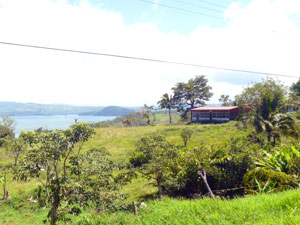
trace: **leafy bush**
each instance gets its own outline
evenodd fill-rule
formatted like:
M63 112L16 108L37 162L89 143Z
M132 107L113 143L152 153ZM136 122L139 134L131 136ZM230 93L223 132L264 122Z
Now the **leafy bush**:
M166 193L172 196L180 196L191 197L199 195L203 195L208 192L202 179L198 174L200 170L205 169L207 175L207 179L211 189L214 190L225 190L214 192L217 194L231 196L243 194L243 189L227 190L228 189L236 188L242 186L244 176L247 172L255 167L254 161L256 157L258 146L251 144L246 137L243 138L234 138L228 142L224 142L220 144L191 149L181 153L181 157L178 161L180 169L169 174L168 179L163 184Z
M185 128L181 131L180 136L182 137L184 144L185 148L187 145L187 143L191 138L193 134L193 130L188 128Z
M171 144L162 136L157 134L154 134L143 137L137 142L135 151L131 157L130 162L136 167L138 167L138 170L150 180L155 180L158 187L158 195L161 199L163 192L163 182L169 179L172 169L177 166L176 161L178 157L179 150L177 146Z
M258 182L263 186L267 183L271 183L275 184L274 189L281 191L290 189L295 188L299 186L299 183L296 177L286 174L286 173L265 168L256 168L246 173L243 180L244 180L244 184L249 187L250 190L258 190L258 187L257 182Z
M0 146L2 146L9 138L13 138L14 136L14 134L12 130L5 126L0 124Z
M148 162L148 160L146 156L143 152L134 152L132 156L131 156L129 160L131 164L135 167L139 167Z
M289 174L299 175L300 171L300 153L299 148L300 146L296 145L296 146L292 145L290 146L282 145L282 146L274 148L268 151L267 152L265 148L262 152L262 155L258 161L255 163L261 167L265 167L276 171L280 171Z

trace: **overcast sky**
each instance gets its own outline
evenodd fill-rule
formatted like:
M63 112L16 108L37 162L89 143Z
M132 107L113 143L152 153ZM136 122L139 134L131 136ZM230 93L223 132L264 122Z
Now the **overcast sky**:
M206 0L211 5L198 0L184 0L187 4L172 0L146 0L154 3L149 4L140 0L93 0L89 1L45 0L0 0L0 42L8 42L122 55L151 58L212 66L300 76L300 0L254 0L236 1L224 0L220 1ZM227 94L233 97L251 82L259 81L264 76L258 75L209 69L105 57L0 45L0 101L10 101L44 103L59 103L79 105L102 105L140 106L145 103L154 105L165 92L171 93L171 88L178 82L186 82L197 75L205 75L213 89L214 95L209 103L217 103L221 94ZM297 81L297 78L289 78L277 77L287 85ZM188 12L162 6L161 4L192 11Z

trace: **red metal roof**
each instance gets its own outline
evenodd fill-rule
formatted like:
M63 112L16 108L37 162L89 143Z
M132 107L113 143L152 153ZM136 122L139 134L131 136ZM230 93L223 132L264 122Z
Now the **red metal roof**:
M204 107L194 108L190 110L193 111L221 111L225 110L226 111L236 109L239 107L237 106L224 106L222 107Z

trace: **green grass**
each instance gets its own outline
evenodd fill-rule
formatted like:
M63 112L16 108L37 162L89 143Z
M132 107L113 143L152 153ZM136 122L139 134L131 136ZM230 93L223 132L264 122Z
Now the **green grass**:
M188 225L211 224L217 225L226 224L247 224L276 225L280 224L289 225L300 224L300 190L294 190L273 194L264 194L231 200L211 199L207 198L190 200L174 199L166 198L162 201L156 200L147 202L147 207L139 210L138 216L134 216L132 212L121 212L104 215L85 213L78 217L73 217L73 224L118 224L155 225L164 224L175 225L190 224ZM0 224L3 225L15 224L26 225L41 224L46 217L48 209L40 209L33 203L29 203L25 200L16 198L7 201L1 206L0 215Z
M105 128L100 128L96 129L96 134L89 142L85 144L84 148L87 149L92 147L103 146L111 152L115 158L123 159L127 159L129 154L133 151L135 147L135 143L139 140L139 138L150 133L160 133L166 136L167 139L174 144L181 145L182 147L183 143L182 139L180 135L181 130L187 125L171 125L165 124L163 125L153 126L133 127L129 127L117 128L113 127ZM187 126L194 131L193 137L188 143L187 147L197 147L203 142L207 144L211 144L219 142L230 139L233 136L237 137L243 135L249 131L242 128L236 126L236 122L232 122L224 124L215 124L203 125L195 124Z
M157 225L162 224L179 225L186 224L190 225L195 224L212 224L216 225L220 224L259 224L263 225L272 224L276 225L281 224L300 224L300 190L295 190L274 194L265 194L230 200L224 200L218 199L214 200L208 198L196 200L179 200L166 198L162 201L150 201L145 209L140 209L138 216L135 216L130 212L117 213L104 216L98 216L95 224L137 224Z
M42 209L37 206L37 203L32 203L30 202L26 199L19 197L11 197L11 198L3 203L0 207L0 224L3 225L10 225L14 224L23 225L34 225L43 224L42 220L45 220L48 213L49 209Z
M168 112L159 112L155 113L155 120L157 124L168 124L169 122L169 116ZM172 111L171 114L172 119L172 123L178 123L180 119L180 115L176 112Z
M139 138L150 133L159 133L164 135L171 143L183 146L183 142L180 136L181 131L186 125L174 125L163 124L155 126L114 128L114 127L96 129L96 135L85 144L82 152L93 147L103 146L110 151L114 160L123 162L127 162ZM31 196L33 190L39 185L38 181L33 179L29 182L19 182L13 181L9 176L8 189L11 198L0 206L0 224L40 224L47 214L48 209L39 209L36 203L29 202L27 199ZM236 122L232 122L225 124L217 124L203 125L195 124L187 126L194 130L192 140L188 142L187 148L199 147L202 142L208 144L212 144L224 141L233 136L241 136L250 131L236 126ZM129 195L128 202L133 200L138 201L151 198L156 192L157 188L152 185L152 182L139 175L138 178L133 180L132 182L124 187L122 191ZM0 166L13 164L13 157L8 155L4 149L0 147ZM118 218L124 214L116 214ZM135 219L128 214L128 218ZM130 222L126 224L135 224Z
M85 144L84 149L86 150L93 147L103 146L111 152L114 160L123 162L127 162L131 154L135 148L135 144L141 137L150 133L159 133L166 136L167 140L174 144L183 146L183 142L180 133L184 127L188 127L194 131L192 138L187 145L188 148L199 147L201 143L212 144L218 143L227 140L231 137L235 137L242 136L249 132L249 130L238 127L236 122L229 122L231 123L219 124L215 124L203 125L199 124L185 125L170 125L166 124L154 126L132 127L114 128L116 127L102 128L96 129L96 135ZM154 194L158 190L151 184L154 183L140 176L138 178L133 180L130 184L126 185L122 190L129 196L128 201L137 200L141 200Z
M131 127L114 128L116 127L102 128L96 128L96 135L86 143L85 142L83 152L90 148L102 146L110 151L114 160L124 162L128 162L130 155L134 149L136 143L141 137L150 133L160 133L165 136L171 143L183 146L183 142L180 133L183 128L188 127L185 125L174 125L163 124L155 126ZM198 147L202 143L211 144L221 142L228 139L233 136L242 136L249 131L236 126L236 121L224 124L212 124L206 125L194 124L187 126L195 131L192 138L187 145L188 148ZM151 182L140 176L128 185L124 187L123 191L129 195L129 201L142 199L146 196L149 196L156 192L156 188L151 185ZM28 193L34 189L39 184L37 180L33 180L28 183L9 182L8 189L11 196L20 191ZM13 157L7 154L4 148L0 148L0 166L9 165L13 164Z

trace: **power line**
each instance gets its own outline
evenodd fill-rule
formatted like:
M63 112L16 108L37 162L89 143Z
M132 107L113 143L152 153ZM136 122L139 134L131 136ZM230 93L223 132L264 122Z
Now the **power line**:
M181 11L183 11L189 13L200 15L213 18L216 19L221 20L223 21L224 19L223 18L210 15L201 13L199 12L189 10L177 7L172 6L159 3L155 3L147 0L137 0L148 4L155 5L156 5L168 8L175 9Z
M6 42L0 42L0 44L5 45L15 46L22 47L33 48L47 50L60 51L74 53L85 54L102 56L120 58L134 60L146 61L160 63L171 64L187 66L194 67L198 67L226 71L237 72L255 74L265 75L272 76L291 77L296 78L300 78L300 76L298 76L287 74L280 74L263 72L247 70L228 68L212 66L197 64L186 63L173 61L163 60L150 58L146 58L130 56L113 54L102 53L85 51L66 49L41 46L23 44Z
M212 11L220 13L222 13L224 12L216 9L214 9L210 8L202 6L201 6L197 4L192 3L180 0L173 0L173 1L182 3L188 5L194 6L200 8L201 8Z
M209 2L202 0L198 0L198 1L211 5L223 8L228 8L226 6L222 5Z

